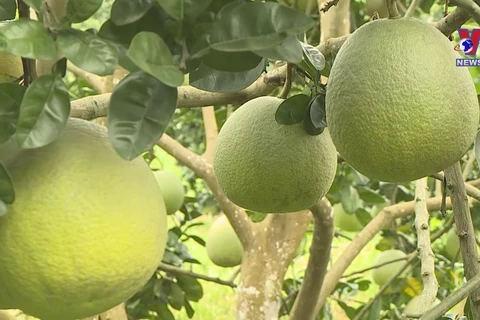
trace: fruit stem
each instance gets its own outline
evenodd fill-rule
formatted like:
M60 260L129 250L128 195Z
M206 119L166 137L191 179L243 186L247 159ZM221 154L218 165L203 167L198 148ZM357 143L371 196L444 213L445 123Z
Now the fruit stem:
M396 0L386 0L387 7L389 15L388 19L397 19L402 17L399 12L397 7Z

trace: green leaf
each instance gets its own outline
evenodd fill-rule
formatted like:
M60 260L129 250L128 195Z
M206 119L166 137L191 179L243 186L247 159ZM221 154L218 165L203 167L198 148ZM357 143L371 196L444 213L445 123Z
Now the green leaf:
M21 19L4 23L0 28L0 51L6 52L10 54L32 59L47 60L52 60L56 58L57 52L56 44L49 35L46 29L41 22L24 18Z
M184 304L185 299L185 295L181 287L177 283L173 282L171 284L170 292L168 296L168 300L170 305L176 310L181 310Z
M1 162L0 164L0 200L5 204L12 204L15 200L15 193L13 183L9 174L7 170ZM0 211L0 215L2 215L1 213Z
M159 318L159 319L166 320L175 320L175 318L172 312L169 310L168 305L158 302L153 309L157 314Z
M322 53L315 47L305 43L301 42L301 46L306 59L307 59L316 70L320 71L324 69L326 64L326 60Z
M193 239L196 242L202 246L205 246L206 244L206 243L203 239L198 236L194 235L189 235L189 238Z
M198 302L203 296L203 290L202 286L197 279L194 278L189 276L183 275L176 275L177 282L183 290L187 299L193 301Z
M253 69L262 61L262 57L249 51L237 52L224 52L211 49L209 53L202 57L202 62L207 66L213 69L221 71L234 72L240 72L247 71Z
M71 28L72 29L62 30L58 33L57 42L61 51L65 54L65 57L78 67L86 71L102 76L113 74L114 71L118 64L118 52L111 44L97 36L90 33Z
M36 78L28 88L21 104L16 133L17 141L20 147L25 149L42 147L56 140L63 130L69 117L70 109L70 104L69 93L62 79L53 73Z
M127 160L132 160L154 146L164 132L176 108L177 98L177 89L167 86L148 74L142 71L138 71L130 74L119 83L112 94L110 102L108 118L108 130L110 141L120 156Z
M361 202L357 189L352 186L345 186L340 192L340 199L342 204L344 208L347 213L353 213L361 206Z
M17 84L9 83L0 83L0 145L5 142L12 137L15 132L21 103L26 90L26 87Z
M368 211L367 211L363 208L359 208L355 211L355 215L362 225L365 226L372 220L372 217Z
M310 135L317 135L322 134L325 128L323 127L318 127L318 128L314 125L312 121L311 112L314 100L312 100L312 101L309 105L306 113L304 118L303 125L306 132Z
M110 19L114 23L118 26L120 26L132 23L142 18L149 10L152 6L155 0L116 0L112 5Z
M357 190L361 199L366 202L371 203L383 203L387 201L385 197L378 193L378 191L373 190L367 187L357 187Z
M202 90L214 92L235 92L246 88L256 81L265 69L266 65L266 60L264 59L253 69L242 72L226 72L212 69L203 64L196 70L190 73L189 76L190 85Z
M275 117L277 123L284 125L290 125L297 124L303 121L305 116L305 113L308 108L310 101L310 97L306 95L302 94L298 94L287 99L282 102L279 106L276 112Z
M42 0L21 0L30 7L34 9L36 12L40 12L42 7Z
M133 39L127 52L127 56L141 69L165 84L171 87L176 87L182 85L184 80L184 75L175 63L169 49L161 37L152 32L139 32Z
M273 47L254 51L259 56L267 58L271 60L278 60L285 61L291 63L298 63L302 61L303 56L302 45L298 40L295 35L291 35L284 40L281 44Z
M67 0L66 16L62 19L64 23L79 23L84 21L88 19L99 10L102 4L103 0Z
M250 51L267 49L280 44L289 36L305 32L313 26L314 22L311 18L293 9L274 2L248 2L234 6L229 10L222 13L220 18L215 24L211 31L210 40L211 47L220 51ZM252 23L252 21L257 21L262 23Z
M431 8L435 2L435 0L424 0L426 1L421 1L419 7L422 11L428 14L429 13L430 13Z
M198 16L205 11L205 10L210 4L213 0L157 0L157 2L163 10L169 14L173 18L177 20L184 20L186 17L193 18Z
M366 315L366 320L376 320L380 319L380 313L382 309L382 299L376 299L370 308Z
M184 304L185 310L189 319L192 319L195 313L195 311L186 297L185 298Z
M322 129L327 127L326 118L326 112L325 107L326 109L325 100L325 94L323 93L318 95L317 95L313 101L312 100L310 111L310 115L311 121L315 128Z
M16 2L15 0L0 0L0 21L11 20L13 20L15 17L17 7Z

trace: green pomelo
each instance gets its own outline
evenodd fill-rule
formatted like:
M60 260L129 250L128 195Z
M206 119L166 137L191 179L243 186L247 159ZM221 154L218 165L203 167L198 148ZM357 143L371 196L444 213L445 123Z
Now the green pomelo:
M16 140L11 140L0 147L0 162L6 166L14 185L16 198L14 203L8 206L8 213L0 218L0 309L20 309L26 313L42 320L76 320L97 315L127 300L140 290L152 276L162 259L167 238L166 209L157 183L149 167L141 157L128 161L123 160L110 145L106 129L99 125L78 119L69 119L59 139L42 148L18 150Z
M283 213L299 211L310 208L322 198L328 191L333 181L337 164L337 156L335 148L331 140L328 130L319 135L314 136L307 134L302 124L290 125L281 125L276 122L275 115L277 108L284 100L269 96L265 96L250 100L233 113L227 120L219 133L214 156L214 169L219 183L226 196L234 203L246 209L263 213Z
M418 314L419 308L419 304L421 301L421 296L415 296L408 302L404 309L402 313L406 315L411 315ZM436 298L433 303L428 309L430 309L434 307L439 304L440 304L440 299Z
M167 210L167 214L172 214L181 208L184 202L184 188L182 182L176 174L171 171L155 171L154 174L160 188Z
M344 231L350 232L354 232L362 230L363 226L356 216L355 214L348 214L341 203L338 203L333 206L334 214L334 222L335 226Z
M378 284L379 286L383 286L392 276L398 272L405 266L406 260L400 260L395 262L389 263L382 266L373 270L372 275L374 282ZM382 252L378 255L374 261L373 266L378 265L406 257L406 255L403 251L397 250L387 250Z
M206 248L208 256L213 263L222 267L233 267L238 265L242 262L243 252L243 247L238 237L229 222L226 216L224 215L216 219L207 233L206 242Z
M351 166L364 175L381 181L400 182L415 180L438 172L452 165L459 160L473 143L479 120L479 106L474 84L467 68L456 67L456 58L460 57L446 37L438 30L428 23L408 18L395 19L380 19L367 23L355 31L341 48L335 60L329 77L326 98L327 121L333 141L338 151Z

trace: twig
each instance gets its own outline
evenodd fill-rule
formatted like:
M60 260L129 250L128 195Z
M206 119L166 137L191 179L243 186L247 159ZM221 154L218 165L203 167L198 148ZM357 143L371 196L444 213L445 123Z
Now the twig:
M468 200L463 179L460 163L458 162L452 166L445 169L445 175L447 179L447 185L449 190L455 219L455 223L460 244L460 249L464 263L464 273L467 280L471 279L480 273L480 270L474 229L469 207ZM470 294L473 315L476 319L480 319L480 288Z
M443 315L453 306L457 304L468 296L480 287L480 274L477 274L471 279L462 287L451 294L446 298L439 304L435 306L432 310L430 310L423 315L419 320L435 320Z
M30 59L22 57L23 73L24 73L23 78L23 82L24 86L29 86L37 76L36 67L36 62L34 59ZM20 19L21 18L30 18L30 7L22 0L17 0L17 6Z
M204 154L202 155L208 162L213 163L213 159L215 146L218 134L218 128L215 114L215 110L213 106L202 108L202 113L205 131L206 141L206 146Z
M456 8L454 11L436 23L436 28L440 30L442 33L448 37L455 31L463 25L470 17L469 12L461 8Z
M316 205L310 209L313 214L314 220L314 228L312 244L310 250L310 255L304 278L300 289L290 313L290 320L307 320L314 319L316 315L314 311L326 272L327 266L329 261L332 241L334 231L333 220L333 210L328 200L324 198Z
M469 182L465 184L465 187L467 195L479 201L480 201L480 190L473 186L474 183L476 183L476 181L469 181ZM444 177L444 175L440 173L438 173L431 176L441 181L443 181Z
M324 6L320 9L320 11L325 13L332 7L337 5L339 1L340 0L333 0L326 2Z
M285 82L281 92L279 93L278 98L282 99L286 99L290 91L292 84L292 79L293 67L294 65L290 63L287 63L286 70L285 78Z
M349 274L344 275L343 274L341 278L348 278L352 276L357 274L361 274L368 271L379 268L383 266L391 264L396 262L401 261L408 259L408 257L404 257L400 258L392 260L382 263L374 265L373 266L358 270L353 272Z
M399 12L396 4L396 0L386 0L387 7L389 14L389 19L392 19L401 18L401 16Z
M329 270L325 278L318 303L316 307L316 312L319 312L328 297L335 288L343 273L351 264L361 251L373 238L380 231L387 225L396 219L405 217L414 213L414 201L409 201L396 204L385 208L366 225L357 235L354 239L347 247L339 258L335 262ZM441 206L442 197L436 197L427 199L427 206L429 211L439 210ZM451 208L450 199L447 199L447 208Z
M438 282L435 276L435 257L431 247L429 220L429 214L426 203L427 178L423 178L416 181L415 194L415 226L417 233L417 239L418 243L417 247L419 252L421 264L421 272L423 283L423 290L420 296L420 302L415 312L422 315L432 304L435 300L438 290Z
M394 274L391 277L386 283L382 285L382 286L375 296L367 303L355 317L354 320L361 320L369 309L370 309L377 299L381 297L385 291L393 282L396 279L408 268L410 264L416 257L418 253L416 250L408 255L408 258L404 266Z
M422 1L423 0L413 0L405 14L404 17L412 17L415 13L416 9L421 5Z
M480 7L472 0L451 0L451 4L455 5L467 11L474 20L478 23L480 23Z
M180 275L185 275L189 276L206 281L211 282L213 282L221 285L228 286L232 288L236 288L237 285L231 281L223 280L218 278L212 277L197 273L181 268L162 263L158 268L158 270L159 270L170 273Z
M92 73L86 71L78 67L69 61L67 63L67 69L74 74L79 77L84 79L85 81L91 85L94 90L98 93L103 93L103 89L105 81L105 78Z

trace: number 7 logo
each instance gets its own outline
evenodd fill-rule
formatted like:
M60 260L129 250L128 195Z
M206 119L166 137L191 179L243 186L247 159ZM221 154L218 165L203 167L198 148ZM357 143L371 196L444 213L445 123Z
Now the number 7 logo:
M462 51L466 55L476 55L477 50L479 45L480 37L480 29L473 29L470 34L469 29L463 28L459 28L458 31L460 38L460 43L455 46L454 51Z

